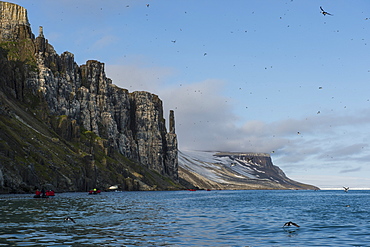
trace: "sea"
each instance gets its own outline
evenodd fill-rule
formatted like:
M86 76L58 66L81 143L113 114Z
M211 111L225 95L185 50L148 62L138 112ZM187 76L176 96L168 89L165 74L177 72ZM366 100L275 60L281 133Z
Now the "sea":
M0 246L370 246L370 190L350 190L346 192L339 190L304 191L300 190L241 190L235 191L215 190L207 191L104 192L98 195L88 195L88 193L56 193L54 198L35 199L29 194L14 194L0 195ZM294 226L284 227L285 222L295 222L299 227ZM64 220L70 216L75 222Z

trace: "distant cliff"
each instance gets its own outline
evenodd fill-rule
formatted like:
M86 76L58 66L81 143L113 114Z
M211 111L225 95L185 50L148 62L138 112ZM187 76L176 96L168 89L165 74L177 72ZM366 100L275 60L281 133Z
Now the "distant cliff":
M15 4L0 1L0 171L0 191L31 191L35 188L48 187L61 190L86 190L92 187L106 188L111 185L119 184L121 189L137 190L142 189L171 189L182 188L177 182L178 178L177 138L175 132L174 111L170 112L168 133L163 115L162 101L155 95L148 92L129 92L114 85L110 79L106 77L103 63L92 60L79 67L74 60L74 55L68 52L58 55L45 37L41 26L37 38L31 31L26 9Z
M180 178L185 180L195 187L201 189L311 189L315 190L320 189L314 186L305 184L289 179L279 167L273 165L270 155L265 153L216 152L194 151L184 151L179 153L179 174Z

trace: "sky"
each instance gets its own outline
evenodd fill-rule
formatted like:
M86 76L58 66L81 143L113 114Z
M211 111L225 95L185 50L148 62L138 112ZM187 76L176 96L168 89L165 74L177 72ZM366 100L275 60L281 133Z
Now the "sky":
M166 120L171 109L175 111L176 129L180 150L259 152L270 153L274 164L281 168L289 178L323 188L370 188L370 1L318 0L223 0L57 0L14 0L13 2L26 8L33 33L37 36L39 26L43 26L44 34L59 55L67 50L75 55L75 60L80 66L88 60L97 60L105 63L106 75L113 80L113 84L131 91L148 91L158 95L163 101ZM332 15L322 15L320 6Z

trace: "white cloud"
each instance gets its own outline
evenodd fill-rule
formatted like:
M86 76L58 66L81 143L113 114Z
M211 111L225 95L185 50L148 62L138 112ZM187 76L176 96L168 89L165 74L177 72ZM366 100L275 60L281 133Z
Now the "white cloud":
M204 81L184 84L167 85L163 82L175 73L170 69L145 67L140 63L136 65L107 65L107 75L113 79L113 83L130 91L139 90L149 91L159 95L163 102L167 112L171 109L175 109L176 128L179 138L180 148L210 150L272 152L283 155L290 155L285 161L296 160L295 155L299 156L302 161L302 156L315 156L323 160L328 156L344 156L360 154L367 145L363 141L355 143L343 143L344 140L351 139L352 134L349 129L355 125L362 127L370 122L367 114L339 115L316 115L308 116L302 119L286 119L270 123L266 123L252 118L241 126L236 123L241 119L233 111L233 107L230 102L222 93L227 85L225 81L214 79L208 79ZM340 136L342 131L347 131L348 135Z
M128 89L130 92L135 91L148 91L160 95L163 85L164 81L175 72L171 69L166 68L150 67L145 67L144 62L140 60L136 60L135 64L125 65L106 65L106 71L107 77L111 78L114 84L122 88Z
M100 50L105 48L110 45L114 44L118 39L119 38L113 35L108 35L101 37L102 38L96 40L96 42L91 45L91 49L96 50Z
M314 184L322 189L343 189L343 186L349 186L351 191L351 189L360 188L370 188L370 179L365 177L358 178L360 177L357 176L333 175L327 174L329 175L300 175L292 177L294 179L301 182Z

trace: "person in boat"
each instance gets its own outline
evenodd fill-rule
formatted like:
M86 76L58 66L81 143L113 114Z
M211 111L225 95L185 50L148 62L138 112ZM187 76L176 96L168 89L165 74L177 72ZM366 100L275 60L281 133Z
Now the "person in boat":
M44 189L43 189L40 191L37 189L35 193L34 198L47 198L49 197L46 193Z
M45 196L55 196L55 192L52 190L47 190L45 194L47 195Z
M36 188L35 195L34 197L37 198L41 197L41 191L40 191L37 189Z
M89 191L89 194L100 194L101 191L95 188L94 189Z
M43 198L47 198L50 196L46 195L46 194L45 190L46 189L42 188L40 197Z

